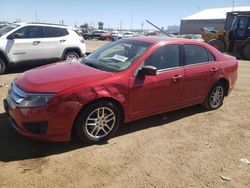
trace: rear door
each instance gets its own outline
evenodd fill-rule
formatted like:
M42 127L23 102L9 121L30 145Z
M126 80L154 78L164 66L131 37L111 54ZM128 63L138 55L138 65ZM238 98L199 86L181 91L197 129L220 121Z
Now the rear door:
M185 44L183 47L185 54L185 59L183 85L182 100L188 104L196 103L200 103L204 98L207 94L209 90L215 82L218 79L220 70L219 63L216 63L215 58L207 49L201 46L197 45Z
M42 41L43 37L42 30L40 26L25 26L12 33L12 35L16 38L12 39L8 39L7 46L7 51L10 58L11 56L11 61L16 62L22 61L33 60L43 59L44 55L44 49Z
M67 36L69 35L68 31L64 28L59 28L55 27L43 26L43 30L44 36L43 45L46 50L46 56L43 58L47 59L56 58L61 58L64 50L69 42L68 40L69 40Z
M157 113L163 111L167 109L175 108L178 104L181 99L183 82L182 81L183 71L183 67L181 66L180 59L179 45L168 45L159 48L154 52L142 63L140 67L148 65L153 66L157 68L157 76L147 76L141 77L137 75L130 78L130 87L129 102L130 100L129 108L130 114L132 118L140 117L146 114L150 114Z

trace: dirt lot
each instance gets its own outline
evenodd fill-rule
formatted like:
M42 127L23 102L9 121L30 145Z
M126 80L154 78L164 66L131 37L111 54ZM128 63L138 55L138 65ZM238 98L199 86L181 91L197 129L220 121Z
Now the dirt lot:
M99 145L85 145L76 140L68 143L49 143L32 141L15 133L10 127L2 106L2 99L6 97L7 87L0 87L0 187L101 187L238 187L250 187L250 166L240 161L241 157L250 160L250 62L244 61L239 61L239 78L236 86L230 96L226 98L223 107L215 111L205 112L200 106L196 106L148 118L124 125L120 129L117 135L106 143ZM0 84L10 84L14 77L24 70L17 69L8 74L0 76ZM90 51L106 42L86 41ZM230 180L222 180L221 176L227 176Z

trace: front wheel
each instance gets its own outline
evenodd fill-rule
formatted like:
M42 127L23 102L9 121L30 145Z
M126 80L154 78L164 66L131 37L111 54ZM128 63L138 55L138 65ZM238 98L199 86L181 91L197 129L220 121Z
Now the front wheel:
M217 83L212 87L207 96L203 104L204 107L208 110L213 110L217 109L223 105L223 102L225 94L225 88L223 84L219 82Z
M0 60L0 74L3 74L4 73L6 69L6 65L4 61L1 59Z
M101 142L109 139L117 130L119 126L120 122L120 112L118 107L114 103L107 101L99 101L92 103L84 108L79 114L75 124L75 132L76 134L82 141L93 144Z

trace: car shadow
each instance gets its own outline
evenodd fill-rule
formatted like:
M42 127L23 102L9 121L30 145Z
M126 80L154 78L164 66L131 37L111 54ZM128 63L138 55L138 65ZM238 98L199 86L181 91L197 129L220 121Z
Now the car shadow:
M1 113L0 116L0 161L5 162L16 161L20 160L38 158L67 152L81 148L89 147L90 145L84 143L73 137L71 142L45 142L35 141L20 135L15 132L10 125L6 113ZM191 116L206 111L199 105L190 107L183 109L154 116L146 118L129 123L122 125L114 137L117 137L145 129L163 125L172 122L176 121L185 117ZM109 144L107 142L100 144Z
M18 73L22 73L26 71L40 66L49 64L57 62L59 62L59 60L57 61L42 61L23 62L19 63L16 65L12 65L8 67L7 68L4 74L4 75L9 74Z

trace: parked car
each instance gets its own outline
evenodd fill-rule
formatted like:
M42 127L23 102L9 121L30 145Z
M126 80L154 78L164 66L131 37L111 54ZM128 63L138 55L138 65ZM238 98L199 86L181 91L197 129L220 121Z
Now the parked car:
M7 24L0 24L0 28L7 26Z
M93 30L88 33L84 33L83 36L85 40L100 39L100 35L104 33L107 33L107 31L103 30Z
M117 40L122 38L122 33L121 35L119 31L112 31L112 35L111 33L112 37L112 40Z
M123 34L123 38L127 38L135 36L134 35L134 33L129 31L128 32L124 32Z
M109 33L102 33L99 38L101 40L112 40L112 33L108 32Z
M198 104L202 104L207 110L215 110L223 104L223 100L232 90L236 82L238 63L237 58L223 54L211 46L203 42L184 39L149 37L142 37L138 38L121 39L104 46L78 62L63 62L45 66L28 71L16 78L12 83L9 89L7 99L3 101L5 109L10 118L11 125L21 134L35 139L51 141L69 141L73 131L82 140L89 143L97 143L109 139L117 130L120 124L132 121L149 116Z
M11 24L0 29L0 74L4 73L7 66L15 64L16 65L22 62L36 61L47 60L53 61L61 59L66 60L75 60L84 55L86 51L86 46L83 39L74 29L74 28L63 26L51 24L27 23L14 23L16 24Z

